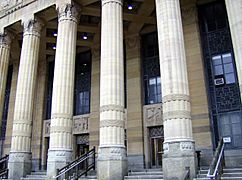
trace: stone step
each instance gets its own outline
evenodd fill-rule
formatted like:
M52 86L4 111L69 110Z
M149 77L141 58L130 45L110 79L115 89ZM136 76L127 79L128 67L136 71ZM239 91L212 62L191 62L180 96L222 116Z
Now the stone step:
M31 175L46 175L46 171L33 171L35 172L31 172Z
M228 173L226 172L227 173L223 173L222 177L242 177L242 172L232 172Z
M159 171L153 171L155 172L149 171L145 172L131 172L130 171L129 176L138 175L163 175L163 172Z
M97 176L85 176L87 177L84 176L77 179L80 180L97 180Z
M24 177L26 178L21 178L21 180L45 180L47 178L45 177L30 177L32 178Z
M42 178L46 178L46 175L40 175L30 174L32 175L27 175L26 178L36 178L37 177Z
M145 175L135 175L131 174L133 175L125 176L125 179L163 179L163 175L151 175L153 174L148 175L144 174Z
M136 172L162 172L162 169L160 168L154 168L150 169L140 169L130 170L129 173Z
M132 178L132 180L148 180L150 179L144 178ZM154 180L163 180L163 178L158 178L156 179L151 179ZM123 179L126 180L128 178Z
M207 176L207 174L199 174L198 173L197 178L206 178Z

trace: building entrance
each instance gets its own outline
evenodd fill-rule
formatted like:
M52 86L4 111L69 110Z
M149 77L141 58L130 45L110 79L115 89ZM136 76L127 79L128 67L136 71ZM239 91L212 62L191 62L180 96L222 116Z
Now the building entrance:
M89 136L88 134L84 134L82 135L78 135L76 139L77 140L76 147L77 148L76 151L76 157L80 157L81 156L89 151Z
M163 130L163 126L157 126L159 127L155 127L149 128L149 136L150 148L150 152L151 168L158 168L162 167L162 163L163 145L164 139Z

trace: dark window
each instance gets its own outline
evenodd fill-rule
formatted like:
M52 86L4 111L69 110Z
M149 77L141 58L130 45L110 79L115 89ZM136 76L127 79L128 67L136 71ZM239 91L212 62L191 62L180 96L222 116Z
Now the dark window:
M6 128L7 122L8 112L10 96L11 86L12 76L13 70L13 66L9 66L8 70L6 86L5 93L4 102L2 118L1 134L1 138L4 139L5 139Z
M45 119L51 119L51 113L52 97L53 86L54 70L54 61L52 61L48 63L48 73L47 88L46 103L46 115Z
M76 63L75 76L75 82L74 101L74 115L79 115L86 114L90 113L90 103L91 83L91 53L90 51L86 51L88 52L81 53L77 55Z
M229 148L235 148L242 147L241 143L236 141L241 137L242 117L238 118L241 113L240 111L241 107L240 97L240 93L237 76L235 60L234 59L232 43L226 11L226 9L224 1L217 1L212 3L206 4L198 7L198 11L203 53L207 89L209 100L209 108L211 120L211 124L213 129L214 145L216 146L220 138L229 136L233 142ZM238 129L234 128L237 125Z
M145 104L151 104L160 103L161 101L161 88L160 69L158 51L158 45L157 32L146 35L145 34L142 38L142 49L143 55L142 53L143 61L143 76L144 90Z

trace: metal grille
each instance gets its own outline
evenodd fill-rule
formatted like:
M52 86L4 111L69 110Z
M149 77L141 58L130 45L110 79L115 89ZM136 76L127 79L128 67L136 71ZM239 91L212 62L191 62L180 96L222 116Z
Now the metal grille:
M157 33L155 32L150 34L149 34L142 37L142 42L143 62L143 79L145 99L144 100L145 104L151 104L160 103L161 101L161 92L160 71L159 59L158 50L158 42Z
M81 135L78 135L77 138L77 144L83 144L88 145L89 143L89 134L85 134Z
M91 82L91 52L89 51L85 52L78 55L77 56L75 74L75 81L74 108L74 115L79 115L86 114L90 112L90 102Z
M153 127L149 128L149 136L150 138L163 137L164 135L164 131L163 126L156 126L158 127Z
M236 69L236 67L234 59L232 43L230 34L225 5L223 1L217 1L217 2L204 5L199 7L198 12L199 16L200 28L203 50L205 71L207 83L208 97L209 95L210 114L213 121L211 124L213 125L214 135L215 139L214 144L219 141L219 137L224 137L228 134L232 139L236 139L235 133L241 132L233 129L234 124L231 120L231 117L235 117L237 112L240 113L241 104L240 99L240 93L236 71L232 72L234 79L231 84L226 81L227 75L222 69L227 65L220 62L221 72L218 71L216 64L214 64L214 57L221 57L225 54L230 54L232 59L229 65L233 65L231 69ZM230 145L230 148L240 146L236 141ZM216 79L223 79L219 85L215 83ZM242 121L238 121L236 125L241 126ZM229 128L230 129L230 133L227 133Z

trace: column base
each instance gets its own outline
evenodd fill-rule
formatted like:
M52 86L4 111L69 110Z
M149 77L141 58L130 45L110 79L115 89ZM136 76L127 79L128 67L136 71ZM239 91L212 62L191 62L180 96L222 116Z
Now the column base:
M97 165L97 169L98 179L101 180L123 180L125 175L127 175L127 156L125 147L100 147L99 150Z
M174 142L164 143L163 147L164 147L163 163L163 167L164 179L169 180L183 180L184 173L186 172L186 167L190 167L190 179L193 180L196 174L196 164L194 146L194 142L190 141L183 141L181 142Z
M47 179L50 180L55 179L52 177L56 176L57 173L57 169L61 169L62 168L72 161L72 151L68 150L49 150L48 152L47 169Z
M8 178L14 180L19 180L22 178L20 177L25 177L26 175L31 173L31 153L17 152L10 152L9 156L9 160L8 165L9 173Z

